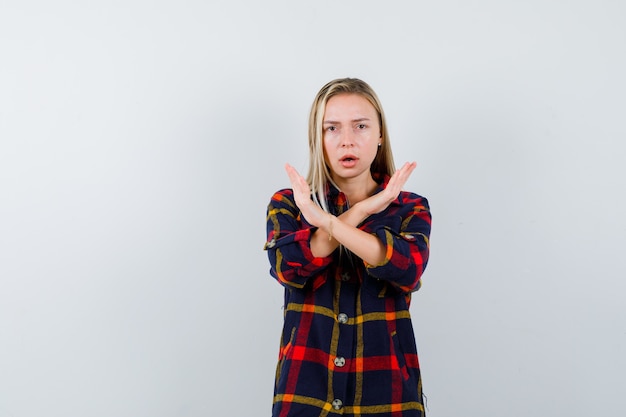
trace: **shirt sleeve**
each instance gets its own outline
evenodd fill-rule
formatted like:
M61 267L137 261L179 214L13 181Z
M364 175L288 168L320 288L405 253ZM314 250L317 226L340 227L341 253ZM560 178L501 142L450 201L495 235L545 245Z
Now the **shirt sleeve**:
M293 198L292 190L285 189L274 194L268 206L267 213L267 240L264 248L267 252L271 268L269 273L283 285L288 287L303 288L310 278L317 277L331 262L332 257L315 257L312 253L310 247L310 239L316 228L311 226L302 218Z
M377 236L385 247L385 259L378 265L365 264L368 274L374 277L388 282L402 291L408 293L418 290L420 286L420 279L426 267L429 256L429 240L431 228L431 215L428 202L425 198L407 192L402 198L398 212L399 216L391 215L399 221L379 225L373 228L373 234Z

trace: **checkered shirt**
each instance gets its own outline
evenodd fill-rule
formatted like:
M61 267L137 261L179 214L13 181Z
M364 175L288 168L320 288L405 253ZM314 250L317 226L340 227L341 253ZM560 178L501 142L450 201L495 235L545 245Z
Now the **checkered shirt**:
M411 294L420 287L420 278L428 261L431 218L427 199L412 193L404 192L383 212L368 217L358 228L378 237L385 247L385 260L379 265L369 265L341 246L328 257L316 257L311 254L310 239L315 230L300 214L290 189L283 189L274 194L268 207L267 218L267 241L265 246L271 266L270 273L284 288L284 322L276 372L272 417L323 417L327 416L400 417L424 416L421 380L417 351L409 309ZM337 216L348 209L345 195L333 187L329 187L328 199L331 212ZM377 191L382 190L389 178L385 178Z

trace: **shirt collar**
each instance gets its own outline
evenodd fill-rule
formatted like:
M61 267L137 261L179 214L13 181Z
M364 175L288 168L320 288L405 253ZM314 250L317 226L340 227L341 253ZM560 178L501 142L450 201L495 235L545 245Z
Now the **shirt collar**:
M334 183L328 181L326 185L326 193L328 204L342 206L346 203L346 198L344 194L338 188ZM376 183L378 184L374 194L376 194L385 189L390 179L390 176L385 174L373 173L372 176Z

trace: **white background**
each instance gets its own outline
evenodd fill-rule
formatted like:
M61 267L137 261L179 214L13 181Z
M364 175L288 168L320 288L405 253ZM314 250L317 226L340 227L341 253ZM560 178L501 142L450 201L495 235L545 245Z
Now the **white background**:
M273 191L289 185L282 164L292 162L304 173L307 166L306 123L310 104L319 87L335 77L354 76L368 81L379 94L387 114L397 164L416 159L419 166L406 187L429 198L433 214L432 258L412 308L430 416L622 416L626 366L625 249L626 4L620 0L334 1L1 1L0 11L0 417L80 417L269 416L281 321L282 288L270 277L264 251L266 206Z

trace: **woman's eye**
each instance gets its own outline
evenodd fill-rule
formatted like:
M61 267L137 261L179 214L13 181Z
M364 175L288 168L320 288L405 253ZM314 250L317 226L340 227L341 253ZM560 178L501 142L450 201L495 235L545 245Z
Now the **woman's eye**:
M330 126L326 128L327 131L331 131L331 132L336 130L337 128L334 126Z
M361 129L365 129L367 126L364 124L360 124L356 126L358 127L356 128Z

